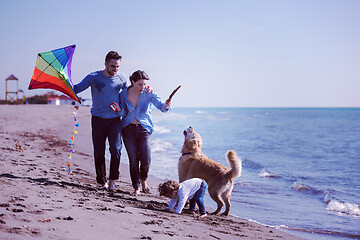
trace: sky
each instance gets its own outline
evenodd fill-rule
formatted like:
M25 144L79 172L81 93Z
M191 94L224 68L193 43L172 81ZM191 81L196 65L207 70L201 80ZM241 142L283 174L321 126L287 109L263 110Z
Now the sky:
M0 0L0 99L5 99L5 79L13 73L19 80L19 87L28 96L43 94L43 90L27 90L35 66L37 53L76 44L72 65L72 82L77 85L88 73L104 69L104 57L111 50L117 51L123 57L119 71L127 76L140 69L146 71L150 78L149 84L164 101L177 85L183 85L173 98L173 107L360 107L360 0L186 0L182 1L166 0L105 0L99 1L39 0L35 1L19 0ZM84 98L91 98L90 88L78 95Z

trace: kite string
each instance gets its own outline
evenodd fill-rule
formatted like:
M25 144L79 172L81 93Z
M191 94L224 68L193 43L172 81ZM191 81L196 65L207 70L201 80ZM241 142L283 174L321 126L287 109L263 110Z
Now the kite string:
M77 128L79 127L79 123L77 121L76 115L79 108L79 106L74 106L75 110L73 113L74 115L74 127L72 136L69 142L70 142L71 146L70 153L68 155L68 160L66 165L68 173L68 175L71 175L72 173L71 168L71 164L70 160L72 159L72 154L75 153L74 148L73 149L75 139L75 135L78 134Z

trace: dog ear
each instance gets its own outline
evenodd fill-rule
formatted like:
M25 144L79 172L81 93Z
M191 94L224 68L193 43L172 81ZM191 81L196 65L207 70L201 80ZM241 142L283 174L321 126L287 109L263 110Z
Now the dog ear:
M184 129L183 133L186 138L187 133Z

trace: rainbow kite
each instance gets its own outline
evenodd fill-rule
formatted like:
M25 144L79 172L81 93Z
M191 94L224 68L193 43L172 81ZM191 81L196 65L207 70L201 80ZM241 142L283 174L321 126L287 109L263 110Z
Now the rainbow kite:
M75 50L76 45L72 45L66 47L38 54L36 64L30 84L28 90L41 88L57 90L65 94L80 103L80 101L73 89L73 84L71 80L71 67L72 57Z

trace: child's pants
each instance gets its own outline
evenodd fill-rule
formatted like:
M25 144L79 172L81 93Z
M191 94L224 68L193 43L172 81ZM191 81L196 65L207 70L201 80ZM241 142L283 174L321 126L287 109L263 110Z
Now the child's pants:
M199 190L195 193L194 197L190 200L190 210L194 211L196 210L195 208L196 204L198 205L200 214L202 215L206 214L204 203L203 197L204 199L205 192L207 188L207 183L203 180Z

